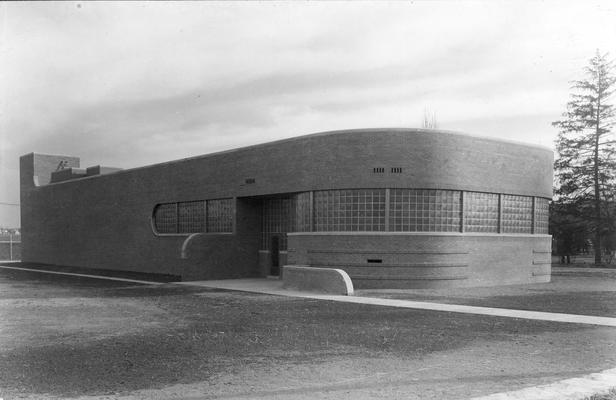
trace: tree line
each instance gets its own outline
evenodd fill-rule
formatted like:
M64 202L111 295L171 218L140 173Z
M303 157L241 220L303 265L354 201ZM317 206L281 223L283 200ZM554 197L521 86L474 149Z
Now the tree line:
M566 257L576 253L593 250L595 265L611 261L616 247L616 142L613 129L616 120L616 111L612 103L616 85L616 77L614 73L614 61L609 59L608 54L601 54L599 50L584 69L583 79L572 82L570 98L561 119L552 123L559 131L556 141L557 156L554 164L555 180L554 198L551 205L550 218L550 232L556 240L557 253Z

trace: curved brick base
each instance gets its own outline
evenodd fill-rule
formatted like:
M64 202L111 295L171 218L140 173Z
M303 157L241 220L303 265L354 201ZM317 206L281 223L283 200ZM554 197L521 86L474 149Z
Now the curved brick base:
M551 271L551 237L546 235L469 234L463 233L424 234L420 233L373 233L367 234L326 232L322 233L289 233L289 263L308 265L313 267L341 269L348 273L356 289L388 289L487 286L549 282Z

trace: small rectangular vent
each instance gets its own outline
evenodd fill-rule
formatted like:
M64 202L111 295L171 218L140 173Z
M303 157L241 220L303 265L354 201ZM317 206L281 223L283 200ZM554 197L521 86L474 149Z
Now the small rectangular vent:
M402 168L400 167L392 167L391 169L391 173L402 173Z
M367 263L382 263L382 259L367 259Z
M385 168L383 167L374 167L373 169L373 173L383 173L385 172Z
M255 178L247 178L246 180L245 178L245 183L248 184L254 184L256 182Z

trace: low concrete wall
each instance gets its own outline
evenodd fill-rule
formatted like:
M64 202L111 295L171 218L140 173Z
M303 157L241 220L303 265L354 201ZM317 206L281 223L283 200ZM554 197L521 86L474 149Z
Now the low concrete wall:
M284 289L293 289L303 291L321 292L330 294L353 295L353 285L347 273L340 269L322 268L317 268L306 266L290 265L282 266L283 284Z

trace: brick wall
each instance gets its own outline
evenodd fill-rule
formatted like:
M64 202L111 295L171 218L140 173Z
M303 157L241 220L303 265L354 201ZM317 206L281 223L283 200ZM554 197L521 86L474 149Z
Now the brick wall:
M441 234L405 233L401 234L341 233L294 233L289 235L289 263L293 265L309 265L317 267L342 269L348 273L352 280L355 288L430 288L462 286L491 286L505 284L519 284L545 282L550 281L551 241L550 235L456 234Z
M179 275L186 279L207 279L258 275L260 216L255 196L304 191L344 188L432 188L483 191L545 197L551 197L553 156L551 151L541 148L430 130L377 129L318 134L204 156L36 187L33 183L36 175L39 184L46 183L60 160L68 160L71 167L79 167L79 158L30 154L21 158L21 185L23 260L73 266ZM188 235L157 236L151 230L151 217L154 206L159 203L219 198L239 198L236 204L236 231L232 234L204 234L190 243L190 258L181 259L181 248ZM373 174L374 167L384 167L385 173ZM402 173L392 173L390 168L401 168Z

